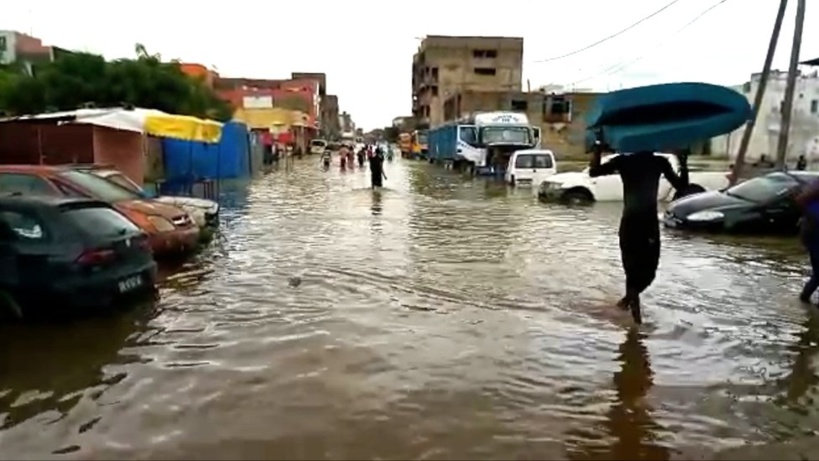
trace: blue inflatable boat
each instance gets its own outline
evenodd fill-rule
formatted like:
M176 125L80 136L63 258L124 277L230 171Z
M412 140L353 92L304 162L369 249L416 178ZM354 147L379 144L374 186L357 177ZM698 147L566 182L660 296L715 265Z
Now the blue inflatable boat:
M674 83L647 86L610 92L599 97L586 117L587 127L587 142L590 146L600 133L604 142L616 151L626 153L645 151L669 151L686 147L735 130L747 122L752 115L752 110L745 96L729 88L705 83Z

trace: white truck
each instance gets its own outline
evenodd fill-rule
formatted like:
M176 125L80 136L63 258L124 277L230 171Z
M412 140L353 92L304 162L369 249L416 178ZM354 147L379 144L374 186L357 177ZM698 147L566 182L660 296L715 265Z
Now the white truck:
M623 200L622 180L618 174L590 178L588 166L581 172L572 172L560 173L550 176L542 183L538 192L538 196L541 201L571 203L608 202ZM689 171L689 179L690 187L687 192L700 192L708 190L720 190L729 186L728 172ZM659 201L672 201L675 194L674 189L664 177L660 179L658 197ZM679 162L676 155L667 153L655 153L667 158L675 172L679 172ZM601 163L606 163L620 154L613 154L602 157Z

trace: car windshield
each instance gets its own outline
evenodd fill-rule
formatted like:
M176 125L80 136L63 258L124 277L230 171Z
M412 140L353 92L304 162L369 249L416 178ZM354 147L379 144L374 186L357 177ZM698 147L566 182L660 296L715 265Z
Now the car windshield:
M482 130L482 141L486 144L503 143L530 144L530 133L528 128L524 127L484 127Z
M122 187L138 194L144 192L140 186L135 183L122 173L118 172L114 172L106 176L99 176Z
M324 147L327 145L326 141L320 140L315 140L311 141L311 146L316 147Z
M760 177L754 178L729 188L724 192L728 195L757 203L764 203L773 200L792 189L798 183L786 173L773 173Z
M81 187L100 200L112 203L122 201L128 200L141 199L140 195L106 179L101 178L93 174L79 171L66 171L58 175L62 178Z

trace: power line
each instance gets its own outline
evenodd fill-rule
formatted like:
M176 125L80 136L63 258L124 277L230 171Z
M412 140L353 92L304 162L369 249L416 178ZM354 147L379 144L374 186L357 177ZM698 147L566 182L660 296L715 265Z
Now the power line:
M647 53L626 61L621 61L603 69L599 72L577 81L573 82L567 86L573 86L604 75L613 75L641 60L648 56L651 52L664 46L670 39L675 37L713 10L728 0L721 0L701 12L691 20L680 28L673 34L669 36L656 47Z
M590 49L612 39L617 37L634 28L664 11L680 1L681 0L673 0L658 10L645 17L625 28L615 33L584 47L562 55L536 61L533 63L541 63L554 61L575 55Z

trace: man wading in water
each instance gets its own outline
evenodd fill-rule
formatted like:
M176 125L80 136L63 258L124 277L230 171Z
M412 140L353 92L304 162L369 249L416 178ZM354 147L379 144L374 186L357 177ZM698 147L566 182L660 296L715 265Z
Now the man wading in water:
M370 167L372 187L373 189L377 188L381 188L383 185L383 180L387 179L383 169L383 160L384 162L383 152L377 151L370 159Z
M602 143L598 140L595 144L588 174L593 178L606 175L619 174L623 185L624 206L619 229L619 241L622 265L626 276L626 295L616 304L621 308L630 310L634 321L638 324L642 323L640 295L654 280L660 257L660 238L657 205L660 175L664 175L676 191L684 191L688 186L688 173L685 158L680 159L681 171L678 177L667 159L652 152L641 152L617 156L605 164L601 164Z

